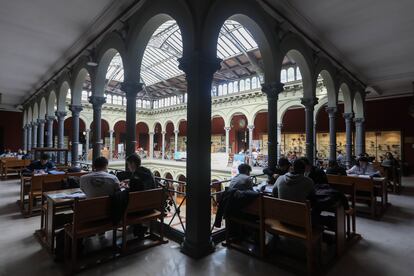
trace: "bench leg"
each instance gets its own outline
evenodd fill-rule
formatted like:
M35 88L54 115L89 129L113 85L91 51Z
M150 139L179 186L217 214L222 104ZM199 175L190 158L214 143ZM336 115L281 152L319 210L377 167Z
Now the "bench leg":
M126 252L127 238L127 236L126 225L123 225L122 232L122 239L121 252L124 253Z

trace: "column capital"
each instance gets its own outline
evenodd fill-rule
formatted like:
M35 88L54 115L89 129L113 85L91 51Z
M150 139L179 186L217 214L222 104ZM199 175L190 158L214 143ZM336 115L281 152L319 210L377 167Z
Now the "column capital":
M38 126L38 122L33 122L30 124L34 127L37 127Z
M362 123L366 120L363 118L354 118L354 122L357 123Z
M279 94L284 91L284 84L279 82L269 82L271 83L266 83L262 84L262 88L261 91L266 94L268 98L275 98L277 99Z
M64 111L56 111L55 114L59 119L65 118L67 115L68 114Z
M250 130L252 130L256 127L253 125L249 125L246 127Z
M125 93L127 98L136 98L137 94L142 90L144 84L139 82L133 81L125 81L121 83L121 85L120 89Z
M212 74L216 72L217 70L221 69L221 64L222 60L216 57L207 57L198 52L194 52L194 54L186 56L182 56L184 57L178 59L179 65L179 69L180 69L186 73L186 79L191 78L194 72L199 71L194 69L198 66L204 70L206 70L202 73Z
M44 119L37 119L37 123L39 124L43 124L47 121Z
M318 98L314 97L316 98L301 98L301 104L305 106L305 108L312 108L312 110L317 103L318 105Z
M283 127L283 123L277 123L277 127L281 129Z
M149 135L154 135L156 133L152 131L153 132L149 132Z
M227 132L231 130L231 127L224 127L224 130Z
M84 108L80 105L75 105L71 104L69 107L69 109L72 113L72 116L78 116L79 114L83 109Z
M45 117L47 121L54 121L55 120L55 116L53 115L46 115L46 117Z
M343 118L347 120L348 118L349 120L353 118L353 113L343 113Z
M88 133L90 132L90 129L85 129L85 132Z
M175 135L176 134L179 134L179 130L174 130Z
M329 106L325 108L326 112L330 115L335 115L335 114L337 111L338 110L337 107L329 107Z
M166 131L162 131L161 134L164 135L166 134Z
M93 109L101 109L103 104L106 103L106 98L102 96L90 96L89 99L89 104L90 102L93 106Z
M113 130L109 130L109 133L112 134L116 131Z

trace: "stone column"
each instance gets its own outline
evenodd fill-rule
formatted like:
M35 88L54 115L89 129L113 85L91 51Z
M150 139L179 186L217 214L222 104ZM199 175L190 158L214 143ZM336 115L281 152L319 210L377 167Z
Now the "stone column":
M303 98L302 97L301 102L305 107L306 132L306 156L313 165L315 160L314 151L315 144L314 137L314 106L318 103L318 99L316 98Z
M27 125L24 125L23 130L23 150L27 152L28 147L27 146L27 138L28 140L27 135L28 137Z
M58 146L56 146L60 149L63 149L64 147L64 121L67 114L66 112L62 111L56 111L56 116L58 119ZM58 161L60 164L62 158L62 154L58 154Z
M337 145L336 136L336 116L337 108L335 107L327 107L326 110L328 114L329 118L329 161L333 161L336 160L336 149Z
M54 147L53 146L53 124L55 117L56 116L48 116L46 117L47 123L47 139L46 146L50 148Z
M166 159L165 158L165 139L166 131L162 131L162 160Z
M32 139L32 147L34 148L38 147L38 141L37 143L38 139L37 140L38 136L38 124L37 122L33 122L32 125L32 132L33 130Z
M38 124L38 147L40 148L44 147L44 143L45 127L44 129L45 123L45 119L39 119L37 120Z
M82 106L78 105L72 105L68 108L72 113L72 149L71 147L72 162L71 160L72 165L77 165L79 157L79 130L79 116L81 111L83 110Z
M277 131L278 105L278 96L283 90L283 84L276 82L262 85L262 91L267 95L268 107L268 167L275 168L277 164L278 139Z
M32 146L32 127L30 123L26 125L27 129L27 152L29 152L31 150Z
M92 104L93 110L93 157L92 161L101 156L102 143L101 130L101 121L102 105L106 102L106 98L102 96L91 96L88 101Z
M352 122L353 114L351 113L344 113L343 116L345 120L346 136L346 166L349 167L350 167L352 159L352 146L353 148L352 139Z
M110 136L108 137L110 138L109 141L109 160L112 161L113 159L113 138L114 130L110 130L109 133Z
M179 130L175 130L174 132L175 136L175 141L174 152L177 152L178 150L178 138Z
M154 151L153 153L154 147L154 132L149 132L149 158L152 159L153 159L154 155Z
M278 161L281 157L281 145L282 129L283 125L282 123L278 123L277 126L277 146L278 144L277 149L277 159Z
M230 136L229 138L231 127L224 127L225 133L226 137L225 135L226 150L226 154L227 154L231 153L229 152L230 144Z
M136 116L137 112L136 105L136 101L137 93L142 90L143 83L128 81L124 81L121 86L121 90L125 93L127 101L126 112L126 147L125 149L126 153L126 157L134 153L135 153L136 145Z
M249 141L248 145L249 151L249 162L251 166L253 163L252 157L252 153L253 143L252 144L253 139L253 135L254 125L250 125L246 128L248 128L249 134Z
M211 179L211 86L214 73L221 68L220 61L215 55L207 56L200 52L194 51L191 56L187 56L179 59L179 68L186 73L188 97L187 104L187 120L188 125L187 138L187 161L186 174L187 180L186 193L187 197L186 208L186 231L182 249L183 253L195 258L199 258L211 253L215 249L211 237L211 189L210 185Z
M86 129L85 132L85 141L86 139L85 144L86 160L87 163L88 159L89 147L90 133L90 129Z
M364 118L356 118L354 119L355 125L355 132L356 130L355 137L355 155L357 156L365 152L364 146L365 144Z

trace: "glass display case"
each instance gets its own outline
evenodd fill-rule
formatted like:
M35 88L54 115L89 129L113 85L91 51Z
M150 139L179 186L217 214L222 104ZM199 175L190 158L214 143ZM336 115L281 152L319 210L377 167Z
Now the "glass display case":
M366 132L366 152L371 156L375 156L377 161L381 161L384 157L387 152L391 152L396 159L401 159L401 131L377 131L375 132Z
M316 142L317 153L317 157L320 159L327 159L329 156L329 133L317 133ZM346 136L344 132L340 132L338 133L337 134L337 142L336 140L337 145L336 149L337 151L341 150L345 154Z
M281 155L285 155L289 152L296 152L296 155L299 157L305 154L306 150L306 137L304 133L283 133L281 139Z
M212 135L211 138L211 153L221 152L225 152L225 135Z

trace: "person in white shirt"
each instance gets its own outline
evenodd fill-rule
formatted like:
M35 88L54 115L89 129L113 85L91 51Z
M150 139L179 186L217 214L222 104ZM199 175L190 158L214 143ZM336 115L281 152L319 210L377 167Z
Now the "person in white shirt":
M94 171L85 175L80 178L80 188L85 194L87 198L106 196L112 196L116 192L120 190L120 182L116 176L108 173L107 170L108 164L108 160L104 157L99 157L93 162Z
M363 175L367 175L371 176L376 175L380 175L380 172L374 169L372 163L369 163L368 158L364 157L360 157L358 160L358 161L357 165L355 165L350 169L346 171L348 173L346 174Z

